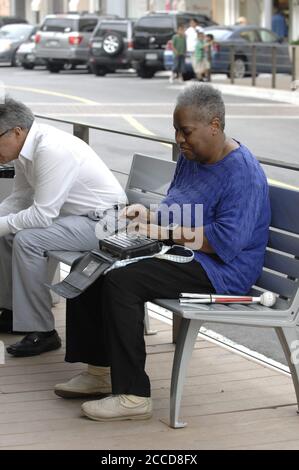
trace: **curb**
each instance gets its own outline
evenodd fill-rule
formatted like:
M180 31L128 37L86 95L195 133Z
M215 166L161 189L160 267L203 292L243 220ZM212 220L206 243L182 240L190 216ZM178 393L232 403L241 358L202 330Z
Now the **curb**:
M262 88L258 88L246 86L219 84L212 82L212 85L223 93L242 97L262 99L287 103L299 106L299 93L295 91L291 91L272 89Z

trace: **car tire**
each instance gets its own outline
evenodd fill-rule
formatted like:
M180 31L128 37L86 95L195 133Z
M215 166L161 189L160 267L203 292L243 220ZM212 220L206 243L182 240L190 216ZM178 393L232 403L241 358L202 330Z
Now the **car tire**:
M104 67L99 66L95 66L94 69L94 74L97 76L105 76L107 73L107 69Z
M103 39L103 43L102 47L104 52L109 56L114 56L118 55L121 51L123 47L123 41L122 36L115 32L110 32L106 34L105 35Z
M34 64L27 63L23 63L22 65L24 69L29 70L33 70L34 68Z
M243 57L237 57L236 55L234 63L234 78L237 79L243 78L247 76L245 75L248 75L248 67L246 59ZM227 74L228 78L231 78L231 71L229 66L229 70Z
M62 70L63 66L64 65L49 63L47 65L47 70L51 73L58 73Z
M155 74L155 70L146 67L141 65L141 66L138 67L136 71L137 71L138 78L139 77L145 79L149 79L153 78L154 74Z

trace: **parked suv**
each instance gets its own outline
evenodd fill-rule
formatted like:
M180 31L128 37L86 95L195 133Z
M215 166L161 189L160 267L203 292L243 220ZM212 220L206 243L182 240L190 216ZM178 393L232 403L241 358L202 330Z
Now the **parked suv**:
M128 55L128 51L132 46L132 28L133 24L131 20L122 19L120 20L104 20L99 22L90 40L90 53L89 64L92 71L98 76L103 76L109 72L114 72L118 69L127 69L131 67L131 64Z
M157 71L164 70L163 59L163 52L168 42L176 32L179 25L184 24L187 28L191 19L193 18L197 19L200 25L204 27L216 24L211 19L204 15L188 12L174 12L161 12L151 13L141 17L135 24L133 32L133 49L130 55L131 56L132 64L141 78L152 78Z
M46 16L40 30L36 35L35 41L36 43L36 58L45 59L49 72L56 73L68 66L72 67L78 65L87 64L88 60L89 45L89 41L100 17L89 14L60 14L58 15L50 15Z

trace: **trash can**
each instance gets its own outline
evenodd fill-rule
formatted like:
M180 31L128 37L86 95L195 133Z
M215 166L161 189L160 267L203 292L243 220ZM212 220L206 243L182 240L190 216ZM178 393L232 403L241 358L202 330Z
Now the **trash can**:
M5 164L7 165L0 165L0 202L4 199L10 194L11 194L15 172L14 166L10 164Z

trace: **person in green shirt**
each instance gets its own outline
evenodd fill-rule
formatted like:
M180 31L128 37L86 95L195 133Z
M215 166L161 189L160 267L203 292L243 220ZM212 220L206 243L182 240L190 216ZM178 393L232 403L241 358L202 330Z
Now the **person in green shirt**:
M198 80L203 81L206 77L208 73L209 69L209 62L207 58L207 49L206 45L204 32L202 28L197 28L197 41L192 59L192 64L194 72Z
M173 83L175 76L181 81L183 81L183 75L185 68L185 62L186 48L187 50L186 44L185 29L183 25L179 25L177 32L172 38L172 42L174 57L174 63L172 71L170 78L170 82Z

